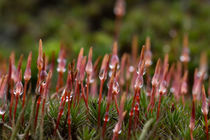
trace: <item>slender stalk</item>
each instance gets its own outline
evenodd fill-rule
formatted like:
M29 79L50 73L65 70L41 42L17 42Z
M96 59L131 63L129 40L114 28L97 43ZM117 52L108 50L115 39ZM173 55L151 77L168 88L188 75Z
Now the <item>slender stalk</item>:
M209 137L208 132L209 134L208 127L208 121L207 114L204 114L205 125L206 135L206 140L209 140Z
M13 91L13 87L12 85L11 87L11 100L10 104L9 111L10 120L12 120L12 112L13 104L14 96ZM13 85L13 81L12 84Z
M23 107L25 103L26 94L28 82L28 80L25 80L24 89L23 97L22 106Z
M36 107L36 111L35 118L34 127L36 131L37 121L39 112L39 108L41 100L41 96L39 96L36 104L37 104Z
M14 108L13 120L15 121L16 114L17 108L19 97L18 93L16 96L16 97L15 110Z
M150 102L147 109L147 111L148 113L150 109L152 114L152 109L154 104L155 92L155 86L152 86L152 90L150 96Z
M87 77L86 90L86 96L88 102L89 92L89 87L90 83L89 79L90 75L88 73Z
M162 93L161 91L159 98L158 107L156 120L158 120L159 119L159 115L161 102Z
M117 98L115 94L114 96L114 100L116 108L116 109L119 116L119 108L117 102Z
M129 139L131 134L132 121L133 115L134 114L133 107L134 107L137 94L138 90L136 89L135 91L133 100L130 113L129 114L129 118L128 131L128 135L127 139Z
M98 108L98 127L101 125L100 122L101 119L100 118L101 107L102 95L103 88L104 82L104 78L102 81L101 79L100 86L100 91L99 95Z

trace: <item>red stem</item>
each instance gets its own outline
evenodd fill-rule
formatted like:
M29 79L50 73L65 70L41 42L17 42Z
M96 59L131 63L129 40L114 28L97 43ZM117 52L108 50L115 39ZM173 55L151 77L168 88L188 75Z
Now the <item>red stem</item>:
M133 100L130 113L129 115L129 119L128 130L128 135L127 139L131 138L130 137L131 131L132 122L133 114L133 108L135 104L137 94L138 90L136 89L135 91Z
M151 112L152 114L152 109L154 105L152 104L154 104L155 92L155 86L152 86L152 89L150 97L150 102L147 109L147 111L148 113L151 108Z
M68 125L68 136L70 140L71 138L71 121L70 114L71 104L72 100L70 98L70 92L68 95L68 100L69 98L68 103L68 123L67 121Z
M82 82L81 81L81 85L82 95L83 99L84 99L87 110L88 111L89 111L88 104L88 102L86 98L85 97L85 90Z
M16 97L15 109L14 110L13 119L15 120L17 108L19 96L19 94L17 94Z
M41 101L41 97L39 95L37 102L36 112L35 116L35 120L34 124L35 130L36 128L37 122L39 110L40 103Z
M160 93L158 105L157 116L156 120L160 119L159 118L159 115L161 102L162 93Z
M206 133L206 139L209 140L208 131L208 123L207 114L204 114L205 123Z
M101 80L100 87L99 99L98 104L98 128L100 125L100 114L101 106L102 94L104 81L105 80Z
M22 107L24 107L26 95L27 86L28 82L28 80L26 80L24 85L24 89L23 98Z
M88 73L87 78L87 80L86 87L87 85L86 90L87 93L86 94L87 96L86 97L88 103L89 93L89 83L90 85L89 81L90 83L89 79L90 75Z
M118 107L116 95L114 95L114 98L116 109L119 116L119 107Z

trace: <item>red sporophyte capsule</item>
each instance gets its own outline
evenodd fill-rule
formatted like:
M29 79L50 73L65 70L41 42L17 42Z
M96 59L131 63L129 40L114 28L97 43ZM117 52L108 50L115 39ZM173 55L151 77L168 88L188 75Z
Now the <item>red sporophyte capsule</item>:
M188 90L187 78L188 76L188 71L186 70L182 79L181 88L181 94L187 94Z
M114 13L117 17L121 17L124 16L125 12L125 1L123 0L117 0L114 8Z
M194 74L194 82L192 90L193 98L194 100L199 99L199 98L201 91L201 77L198 76L198 70L196 67Z
M112 93L115 95L119 94L120 90L120 87L118 82L116 78L115 78L113 82Z
M158 59L156 66L154 75L152 79L152 85L156 87L157 85L158 87L159 82L160 68L160 59Z
M206 95L204 85L202 87L202 106L201 110L203 114L208 114L208 100L206 99Z
M77 63L77 69L79 72L81 63L82 62L84 49L82 48L81 48L78 56Z
M145 55L145 46L143 45L142 47L140 56L137 68L137 72L136 70L137 74L139 74L141 70L141 66L143 62L145 65L144 53ZM143 69L143 73L144 75L145 68ZM144 65L143 66L144 68Z
M12 68L11 66L11 79L15 82L16 82L18 78L17 75L17 70L15 64L15 54L13 51L10 56L11 64Z
M107 77L107 72L108 68L107 65L109 62L108 63L109 59L109 55L106 54L103 59L101 67L99 74L99 79L101 80L105 80Z
M189 44L188 41L188 37L186 34L184 37L183 44L182 55L181 53L180 60L181 62L186 63L190 61L190 59L189 52L190 54L188 45Z
M204 75L204 78L207 78L208 74L207 71L208 69L207 56L205 52L204 51L201 55L200 60L200 64L198 74L200 76Z
M37 67L39 71L42 69L43 63L43 57L42 59L43 54L42 41L40 38L39 43L39 49L37 61Z
M112 56L110 62L109 67L112 71L114 69L116 64L117 64L117 68L118 70L120 66L119 65L119 59L117 55L117 53L118 49L117 51L118 45L116 41L115 41L113 45L113 47Z
M31 78L31 66L32 56L32 52L30 52L28 57L26 69L24 75L24 79L25 81L29 81Z
M162 80L160 82L159 93L164 94L166 94L167 90L167 83L166 78L168 70L168 64L166 64L165 68L164 66L164 71L162 76Z
M145 46L146 46L144 58L145 60L145 66L148 67L152 65L152 56L151 47L150 38L148 37L146 38L146 42Z
M86 65L85 70L88 75L91 75L93 71L92 57L92 46L89 51L88 60L88 61Z
M84 56L81 62L79 74L80 78L80 82L84 80L85 75L85 71L86 59L88 57Z
M7 74L6 76L2 76L0 79L0 115L4 115L6 111L7 107L6 100L7 102L6 90L7 78Z
M66 66L65 52L65 50L61 47L58 59L57 60L58 64L57 71L61 73L64 73L66 70L65 66Z
M138 88L138 90L142 88L143 86L143 76L140 74L138 74L136 80L135 79L134 89L137 90Z

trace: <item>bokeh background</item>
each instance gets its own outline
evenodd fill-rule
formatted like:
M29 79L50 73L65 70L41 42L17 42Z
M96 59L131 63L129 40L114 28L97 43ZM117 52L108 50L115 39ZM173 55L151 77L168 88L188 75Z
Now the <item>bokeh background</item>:
M67 53L68 59L76 58L81 47L85 48L85 54L87 54L89 46L93 46L93 58L96 59L96 57L111 52L114 34L114 23L115 17L113 11L115 0L0 0L0 58L1 62L8 58L11 51L15 51L17 60L21 53L24 54L25 60L23 64L24 66L29 51L33 51L33 58L34 62L32 66L34 75L36 70L35 62L36 60L38 48L38 40L42 38L45 53L50 56L54 50L57 56L61 42L65 44ZM191 58L191 62L189 66L191 74L193 73L193 69L198 66L200 52L206 51L209 59L210 57L210 0L126 0L126 13L122 20L122 24L119 39L119 55L121 56L123 52L131 52L131 42L134 35L138 35L139 49L143 45L147 36L150 35L154 61L159 57L163 57L166 52L170 54L170 62L179 59L181 51L183 37L186 32L189 36L189 43Z

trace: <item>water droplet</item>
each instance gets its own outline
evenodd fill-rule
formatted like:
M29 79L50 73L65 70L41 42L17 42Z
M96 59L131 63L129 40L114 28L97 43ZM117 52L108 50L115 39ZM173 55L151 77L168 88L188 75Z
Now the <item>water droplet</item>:
M110 121L109 120L108 114L106 117L105 115L104 121L106 122Z
M7 107L7 104L5 104L5 100L4 99L0 99L0 115L4 115L6 111Z

